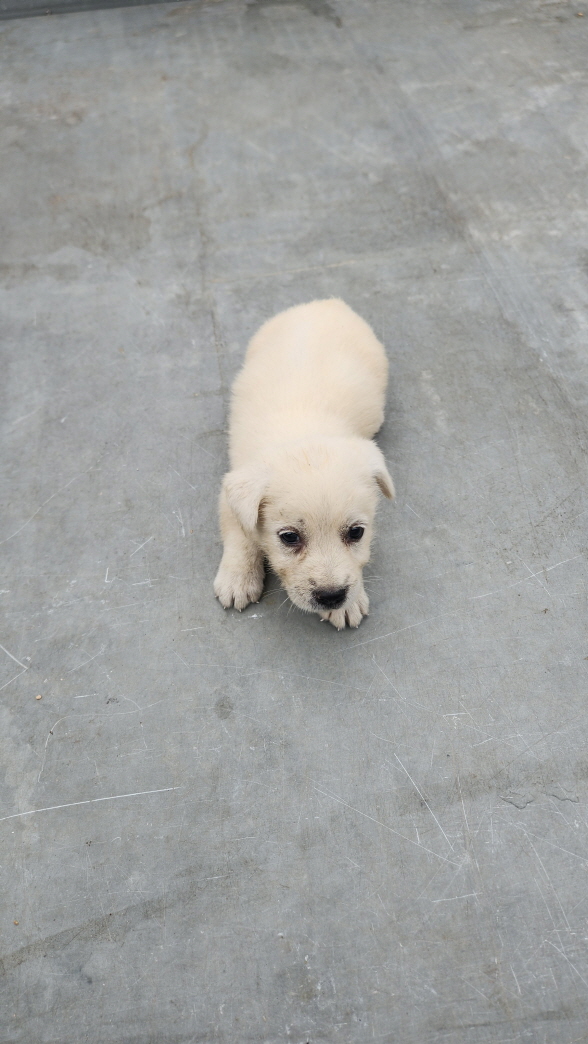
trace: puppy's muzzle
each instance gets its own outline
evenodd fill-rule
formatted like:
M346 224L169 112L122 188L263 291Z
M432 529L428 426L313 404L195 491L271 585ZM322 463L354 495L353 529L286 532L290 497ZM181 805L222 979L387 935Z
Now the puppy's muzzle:
M349 588L348 586L340 589L327 588L323 589L315 590L313 594L313 599L318 607L325 610L335 610L340 608L346 600Z

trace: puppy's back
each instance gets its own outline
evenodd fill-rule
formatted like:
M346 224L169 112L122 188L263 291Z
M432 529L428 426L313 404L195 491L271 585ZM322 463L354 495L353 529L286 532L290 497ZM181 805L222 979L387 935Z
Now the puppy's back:
M244 451L246 443L256 442L272 430L275 438L281 428L284 432L291 417L294 432L303 435L309 432L372 437L382 423L388 364L384 349L367 323L339 298L315 301L288 309L266 322L254 336L249 345L242 370L233 387L231 426L231 443Z

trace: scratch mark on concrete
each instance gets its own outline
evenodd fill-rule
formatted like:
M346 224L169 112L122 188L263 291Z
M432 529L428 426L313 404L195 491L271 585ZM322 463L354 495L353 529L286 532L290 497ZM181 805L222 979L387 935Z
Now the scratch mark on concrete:
M8 651L4 646L0 645L0 649L3 651L18 665L23 668L23 670L3 684L0 688L0 692L2 690L16 680L26 672L29 668L18 660L15 656Z
M71 673L85 666L91 662L103 653L106 646L104 644L99 651L95 655L91 657L87 660L73 668L68 670L66 673Z
M432 617L428 617L416 623L400 628L396 630L360 643L355 643L349 646L349 648L357 648L388 637L394 636L405 631L418 627L430 622L446 617L456 616L466 610L455 610L451 612L437 615Z
M68 807L75 807L88 804L134 797L166 792L182 789L182 786L177 786L142 792L136 792L117 795L107 796L42 808L0 817L0 822L12 819L54 810L58 810Z
M352 266L360 263L360 259L353 258L341 261L324 264L318 264L291 268L275 269L271 271L272 276L288 275L308 272L313 271L322 271L335 268ZM270 273L269 271L247 271L233 279L211 278L209 283L214 284L232 285L250 279L266 278Z
M25 670L28 670L28 667L22 663L2 645L0 645L0 649L1 649L15 662Z
M18 418L12 423L12 427L16 427L18 424L32 416L38 412L43 408L42 404L30 412Z
M93 470L98 470L93 468L90 468L85 471L76 475L43 502L35 512L15 531L10 535L0 541L0 545L12 539L20 533L39 513L48 503L66 489L73 483Z
M186 479L175 469L170 466L170 470L175 474L183 481L193 490L197 492L197 488L193 485Z
M339 803L395 835L401 838L410 844L431 855L437 859L445 863L449 863L455 866L461 866L457 862L431 850L420 843L400 833L393 828L351 805L342 799L335 795L322 790L313 784L313 789L327 797Z
M475 600L488 597L510 589L532 579L537 578L543 573L547 573L563 565L581 558L581 553L568 559L562 561L552 566L544 568L535 573L531 572L529 576L524 577L515 582L504 587L481 595L471 597L470 600ZM526 563L523 563L528 570Z
M152 535L135 549L130 555L129 557L133 557L134 553L135 554L145 546L153 539L154 539L154 535Z
M584 863L586 862L586 855L580 855L557 844L541 836L532 833L522 826L512 823L516 830L520 830L528 836L526 837L532 837L547 844L548 845L574 857Z
M453 901L466 898L473 897L477 898L480 893L476 892L472 893L469 893L462 895L451 897L431 900L432 903L437 903Z
M583 983L588 989L588 982L583 977L574 964L570 960L567 956L564 951L559 949L551 940L544 940L550 945L564 958Z
M427 800L410 774L398 757L396 753L393 755L405 773L421 799L424 803L450 848L453 852L454 846L449 839Z

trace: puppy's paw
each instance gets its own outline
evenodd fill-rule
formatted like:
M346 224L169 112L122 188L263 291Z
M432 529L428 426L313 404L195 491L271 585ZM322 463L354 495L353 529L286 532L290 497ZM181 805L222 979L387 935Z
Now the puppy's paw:
M369 607L369 599L363 588L358 595L356 600L349 603L346 607L333 611L319 614L321 619L329 622L340 631L347 626L355 628L359 626L363 617L368 615Z
M264 573L262 564L258 567L244 570L227 563L223 559L214 582L214 592L224 609L232 606L240 611L252 602L258 602L262 593L264 581Z

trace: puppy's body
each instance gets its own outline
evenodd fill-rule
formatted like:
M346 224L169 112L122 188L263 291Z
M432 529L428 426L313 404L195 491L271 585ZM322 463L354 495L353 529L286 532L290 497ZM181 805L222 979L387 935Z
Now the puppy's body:
M388 364L382 347L367 324L340 300L332 299L294 307L267 321L249 343L243 369L234 382L230 427L230 460L232 468L238 467L280 442L328 436L372 438L382 424Z
M230 426L230 472L224 478L220 507L224 552L214 589L222 604L240 609L261 596L265 557L281 578L291 598L302 609L318 612L337 627L357 626L369 607L360 572L367 561L378 485L387 496L393 496L393 485L379 449L370 440L382 423L388 364L384 350L367 324L340 300L332 299L294 307L269 320L253 338L247 350L244 365L233 386Z

